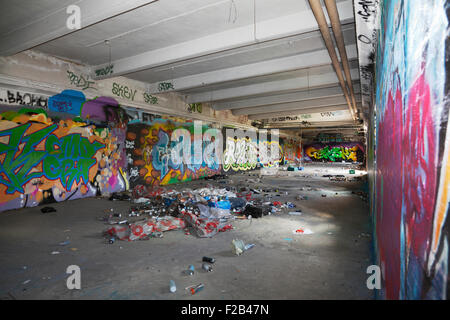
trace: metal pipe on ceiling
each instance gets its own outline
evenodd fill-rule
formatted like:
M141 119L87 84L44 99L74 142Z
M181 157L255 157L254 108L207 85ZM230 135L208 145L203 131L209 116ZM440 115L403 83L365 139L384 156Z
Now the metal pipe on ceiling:
M309 0L310 5L317 22L324 41L330 57L341 87L345 97L351 114L354 120L357 120L357 116L350 100L348 92L342 72L334 46L332 39L320 1L321 0Z
M341 58L341 62L343 67L348 86L350 90L350 94L353 104L354 112L357 113L357 109L350 71L348 59L345 46L338 10L336 4L336 0L324 0L328 15L331 22L333 32L339 52Z

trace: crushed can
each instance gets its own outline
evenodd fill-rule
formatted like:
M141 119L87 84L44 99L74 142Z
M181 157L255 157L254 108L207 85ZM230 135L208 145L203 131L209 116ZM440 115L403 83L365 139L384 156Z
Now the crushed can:
M204 284L201 283L201 284L194 286L190 288L189 289L192 295L204 289Z

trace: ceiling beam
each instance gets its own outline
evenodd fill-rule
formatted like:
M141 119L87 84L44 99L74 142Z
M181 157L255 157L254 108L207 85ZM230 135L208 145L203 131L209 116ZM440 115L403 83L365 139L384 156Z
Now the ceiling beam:
M339 105L325 107L313 108L307 108L300 110L295 110L278 112L274 112L259 114L249 115L248 118L249 120L253 120L268 119L283 116L287 116L305 114L321 112L326 112L344 110L348 110L348 105L346 104L343 104Z
M337 96L341 96L343 95L341 87L337 84L335 86L329 87L289 93L267 96L251 98L229 101L222 101L216 102L212 104L212 108L216 110L230 110L234 109L255 107L259 106L295 102L306 100L313 99ZM355 85L357 83L355 80Z
M354 124L354 120L331 121L326 121L320 122L322 121L309 122L306 120L304 121L308 123L306 124L302 124L301 122L281 123L269 123L263 126L264 129L271 129L280 128L284 129L303 128L308 128L308 129L316 127L336 127L341 128L341 126L355 125Z
M262 94L266 95L284 92L304 90L332 86L338 83L337 77L331 66L329 66L329 72L318 74L309 75L277 81L263 82L245 86L222 89L215 90L187 95L186 102L189 103L210 102L236 98L253 96ZM351 69L352 79L356 80L359 79L359 69Z
M247 115L267 113L274 112L296 110L315 108L338 105L346 103L346 99L342 95L340 96L330 97L314 99L295 102L262 106L246 108L237 109L233 109L232 112L233 115Z
M331 60L327 50L319 50L286 57L280 58L223 69L167 80L166 81L172 83L174 89L169 91L180 91L220 83L245 79L255 77L297 70L312 67L331 64ZM346 46L349 59L355 59L358 57L356 44ZM149 84L149 93L159 93L158 83Z
M81 29L70 30L67 26L67 21L72 14L66 12L68 6L61 7L49 14L43 17L36 17L35 21L28 22L24 22L21 27L0 35L0 56L5 56L12 55L74 32L119 15L120 15L159 0L133 0L129 1L117 0L82 0L74 3L80 8L80 13ZM25 1L23 10L28 10Z
M256 27L252 24L209 35L204 37L176 44L171 46L145 52L136 55L113 61L114 70L113 74L98 76L93 72L92 78L99 79L118 76L163 65L235 48L251 45L257 43L317 30L317 23L310 9L308 8L300 12L268 20L260 21L256 24ZM351 0L346 0L338 3L341 21L353 20L353 4ZM93 70L104 68L110 63L93 67Z

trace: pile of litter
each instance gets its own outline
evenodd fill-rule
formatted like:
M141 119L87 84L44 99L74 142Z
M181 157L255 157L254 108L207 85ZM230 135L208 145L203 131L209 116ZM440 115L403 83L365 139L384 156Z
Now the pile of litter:
M131 194L127 192L115 193L110 197L110 201L129 201L133 203L127 214L110 212L104 217L100 219L111 226L105 231L105 235L111 238L130 241L138 240L146 240L153 237L162 237L162 232L178 229L184 229L186 235L192 234L198 237L211 237L220 232L234 229L230 222L236 219L260 218L266 215L279 213L284 210L295 208L295 204L291 202L282 203L281 201L264 201L266 195L262 193L280 193L278 189L252 189L244 187L237 189L233 187L219 188L209 185L205 187L194 190L187 188L178 191L173 189L159 187L155 188L148 188L144 186L137 186ZM252 198L254 194L262 197L258 199Z

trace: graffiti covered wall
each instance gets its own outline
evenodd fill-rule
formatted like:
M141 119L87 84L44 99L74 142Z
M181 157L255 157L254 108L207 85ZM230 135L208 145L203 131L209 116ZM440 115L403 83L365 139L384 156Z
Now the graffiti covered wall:
M206 177L221 173L222 168L220 159L222 155L214 149L216 143L222 144L216 136L210 125L197 125L197 133L193 122L180 123L169 119L155 119L149 124L137 123L129 124L126 139L127 159L130 170L130 184L132 188L138 185L155 186L187 181Z
M225 142L223 156L223 170L230 173L234 172L252 170L261 167L266 168L275 167L283 163L283 158L287 161L294 161L296 158L298 147L297 143L292 140L285 140L284 145L282 140L278 138L278 132L272 136L267 134L267 130L253 131L249 130L245 131L228 128L223 128L223 135ZM285 158L284 148L288 149L288 159Z
M126 165L123 148L125 136L125 127L120 124L112 126L100 126L87 123L78 119L63 119L51 118L44 109L18 108L0 113L0 211L92 196L109 193L126 189Z
M448 299L448 206L450 191L449 143L448 122L448 77L446 65L448 22L444 0L416 0L412 1L392 0L381 2L381 20L376 61L376 124L369 127L377 131L372 133L375 137L375 190L373 219L375 230L375 249L382 274L382 288L380 297L391 299Z
M350 162L364 162L364 147L361 143L355 142L344 142L340 143L330 143L328 144L318 143L304 146L304 161L323 162L343 162L341 161Z

